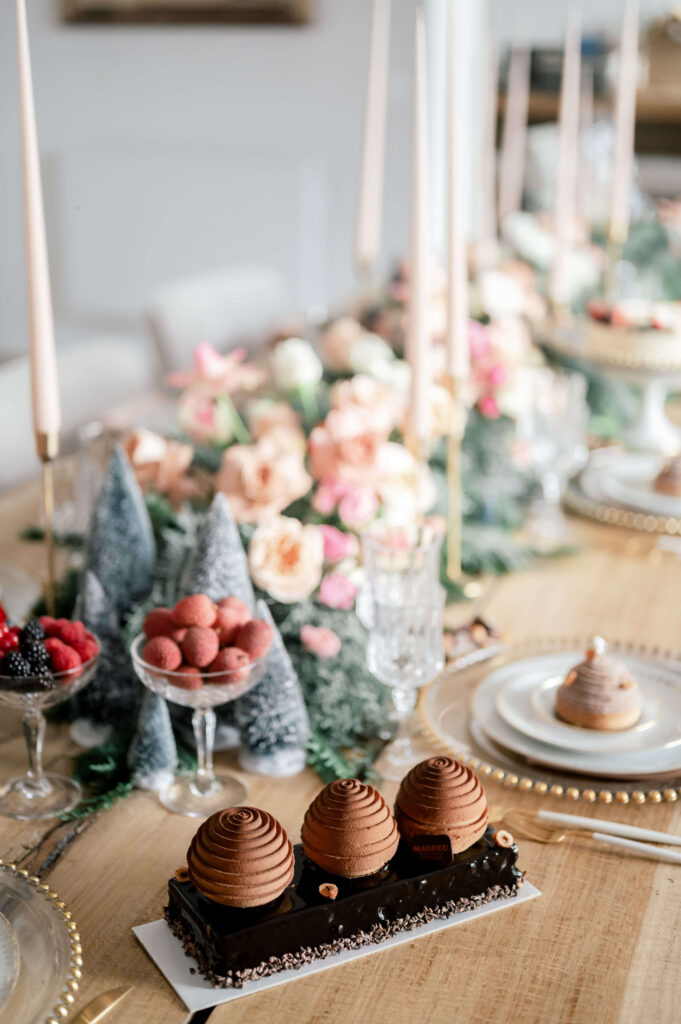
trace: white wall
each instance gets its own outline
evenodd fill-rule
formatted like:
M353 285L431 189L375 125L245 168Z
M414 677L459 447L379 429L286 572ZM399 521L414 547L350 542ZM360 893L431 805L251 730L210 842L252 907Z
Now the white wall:
M346 294L353 286L352 243L370 16L370 0L318 0L314 24L307 28L145 27L63 26L58 17L59 0L28 0L39 132L43 164L56 319L59 339L98 330L137 330L144 298L154 286L172 278L246 258L268 260L287 274L295 305L325 304ZM21 194L13 0L0 3L0 357L25 349L25 324ZM384 247L386 265L406 247L413 11L416 0L394 0ZM540 42L560 40L568 0L497 0L502 41L521 31ZM591 0L584 4L586 27L617 26L623 0ZM665 0L641 0L645 13L667 8Z

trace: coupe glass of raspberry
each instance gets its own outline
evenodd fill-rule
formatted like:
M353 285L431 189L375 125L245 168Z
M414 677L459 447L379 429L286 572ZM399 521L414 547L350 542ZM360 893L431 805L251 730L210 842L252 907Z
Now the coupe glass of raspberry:
M192 723L197 753L197 770L192 774L179 776L158 794L160 801L171 811L193 817L204 817L224 808L242 803L247 795L247 789L240 780L229 774L215 772L213 762L216 721L215 708L236 700L259 683L265 672L271 644L270 624L255 619L246 611L241 622L236 626L234 605L220 613L226 616L227 643L216 618L216 607L203 595L193 595L188 617L183 621L181 601L172 609L155 609L145 620L146 633L140 634L131 644L131 656L136 673L144 685L170 702L192 709ZM237 616L246 607L238 601ZM233 634L242 628L241 639ZM250 649L249 655L237 642ZM212 625L198 625L199 620ZM205 609L206 619L199 618Z
M8 781L0 790L0 814L17 819L37 819L53 817L72 809L81 799L82 792L78 781L60 774L44 771L42 761L43 744L46 724L43 712L67 700L90 682L95 673L99 657L99 642L78 623L68 623L75 628L74 648L55 635L47 636L41 620L34 620L22 628L0 625L0 703L20 711L28 753L29 768L26 774ZM68 620L50 620L56 626L57 622L65 624Z

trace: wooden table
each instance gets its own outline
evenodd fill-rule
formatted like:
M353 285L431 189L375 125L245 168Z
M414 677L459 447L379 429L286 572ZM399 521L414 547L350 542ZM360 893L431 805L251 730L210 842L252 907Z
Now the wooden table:
M421 1024L569 1022L588 1024L678 1023L681 1003L681 868L606 853L578 840L555 848L524 841L520 847L520 865L543 894L539 900L213 1010L210 1024L336 1024L417 1022ZM130 927L161 917L167 879L181 863L197 822L168 813L151 794L135 793L98 817L77 825L2 821L1 855L45 876L72 910L82 936L86 966L78 1006L111 987L133 983L134 989L110 1016L111 1024L177 1024L190 1020L186 1010L133 937ZM574 524L584 548L574 557L544 563L534 571L504 578L487 609L508 635L519 639L543 634L595 632L668 646L681 643L681 568L675 557L656 548L654 540L586 524ZM321 785L309 770L294 779L282 781L247 778L252 802L275 811L293 840L297 839L304 810ZM31 487L0 500L0 555L35 569L40 551L14 541L20 524L36 517L37 493ZM578 806L581 811L681 833L681 805L668 803L638 808ZM6 777L24 770L25 754L17 723L4 714L0 728L1 776ZM65 731L49 726L45 762L67 771L73 750ZM538 807L539 800L487 784L490 805ZM387 784L384 795L392 800L396 786ZM562 801L543 801L569 811ZM217 759L234 768L228 756Z

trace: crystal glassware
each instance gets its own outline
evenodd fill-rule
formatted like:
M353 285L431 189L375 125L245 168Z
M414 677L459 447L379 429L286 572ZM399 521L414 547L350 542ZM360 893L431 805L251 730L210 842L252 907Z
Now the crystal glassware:
M132 643L131 654L135 671L144 685L170 702L192 709L192 723L197 753L197 771L190 776L179 776L159 794L160 801L171 811L193 817L204 817L224 808L242 803L247 795L247 788L235 777L225 773L215 774L213 760L216 719L214 709L235 700L253 688L262 678L266 669L269 652L244 667L233 671L201 672L201 685L195 689L188 688L186 674L181 671L165 671L143 661L142 651L148 640L142 633ZM190 685L197 679L190 677Z
M517 435L539 483L540 495L531 505L528 532L537 543L556 543L567 531L567 524L561 509L561 499L570 476L585 465L587 454L586 437L588 414L586 399L586 378L578 373L541 367L527 370L525 406L517 421Z
M427 529L419 533L411 544L387 535L380 538L369 534L363 536L363 553L370 604L370 620L367 659L369 669L382 683L390 688L398 735L384 750L376 766L386 779L400 780L408 769L425 755L415 744L413 716L419 688L428 683L443 666L443 619L445 593L439 582L441 535Z
M80 800L82 792L79 783L72 778L43 770L42 753L46 723L43 713L45 709L56 706L74 695L90 682L95 674L99 657L98 653L78 668L54 674L55 686L46 690L42 681L35 677L21 678L0 676L0 702L21 711L23 728L28 750L29 769L25 775L12 779L0 789L0 814L17 819L37 819L53 817L72 809Z

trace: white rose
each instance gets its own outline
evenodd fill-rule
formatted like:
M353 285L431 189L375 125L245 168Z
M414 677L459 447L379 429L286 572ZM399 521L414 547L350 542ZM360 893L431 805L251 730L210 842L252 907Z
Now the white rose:
M482 272L478 278L479 297L482 308L492 319L508 315L515 316L523 316L526 305L525 291L517 278L500 270L488 270Z
M279 343L274 350L270 359L270 364L275 384L281 391L291 391L301 388L312 387L318 384L323 374L322 364L309 342L301 338L291 337Z
M374 376L378 376L375 370L387 362L394 361L394 352L385 340L378 335L370 332L363 332L354 343L350 351L349 364L351 371L355 373L364 373Z
M292 604L307 598L317 587L321 581L324 553L323 535L316 526L303 524L292 517L276 516L257 528L250 541L248 557L252 580L278 602Z
M391 388L400 399L406 399L408 395L411 381L411 368L406 361L396 358L390 361L381 361L377 362L372 374L375 379Z
M377 492L383 505L386 517L392 522L409 522L432 508L437 498L437 490L429 467L419 462L403 445L390 442L381 447L377 469L378 482Z

